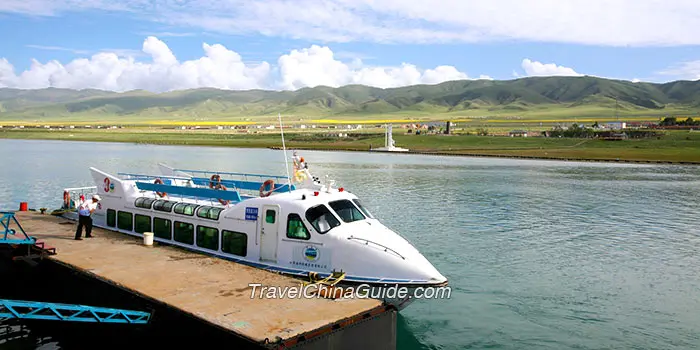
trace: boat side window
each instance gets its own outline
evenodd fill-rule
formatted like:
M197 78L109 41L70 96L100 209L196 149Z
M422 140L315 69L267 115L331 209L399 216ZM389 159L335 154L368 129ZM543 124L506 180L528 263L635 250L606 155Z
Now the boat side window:
M153 219L153 224L154 236L160 238L171 240L172 238L172 225L171 220L155 217Z
M287 233L288 238L308 240L310 239L310 234L308 230L305 226L301 218L298 214L288 214Z
M199 205L187 203L179 203L174 206L174 212L180 214L192 216L194 215L195 208Z
M197 211L197 216L203 218L214 220L218 220L219 218L220 213L222 210L221 208L205 206L201 206Z
M118 211L117 216L117 228L120 229L130 231L134 230L133 229L133 218L132 213L127 212L123 211Z
M247 234L243 233L224 230L222 230L222 251L226 253L245 257L247 254Z
M265 222L267 223L274 224L275 222L275 210L267 210L266 213L265 218Z
M176 221L174 225L174 240L181 243L190 244L194 244L194 225L192 224L180 222Z
M365 219L362 213L348 200L338 200L336 201L329 202L330 207L334 210L343 221L347 223Z
M174 202L163 200L156 200L153 204L152 208L155 210L159 211L170 212L174 203Z
M197 235L196 240L197 246L208 249L217 251L219 247L219 238L218 229L210 227L202 226L197 225Z
M222 208L212 207L211 209L210 207L208 214L208 218L214 220L218 220L220 214L223 209Z
M155 199L144 197L140 197L135 200L135 206L141 208L150 209L152 204L154 203Z
M368 211L366 207L363 206L359 200L360 199L353 199L353 201L358 208L369 218L375 219L374 218L374 216Z
M197 216L201 218L208 218L208 212L211 207L205 206L201 206L197 211Z
M151 220L150 216L135 214L134 223L134 231L138 233L150 232L151 230Z
M171 201L166 201L163 205L163 210L169 212L171 212L173 207L176 203Z
M115 227L116 225L116 211L113 209L107 209L106 224L110 227Z
M316 231L322 234L327 232L333 228L341 224L325 205L318 205L307 210L305 215L307 220L309 221Z

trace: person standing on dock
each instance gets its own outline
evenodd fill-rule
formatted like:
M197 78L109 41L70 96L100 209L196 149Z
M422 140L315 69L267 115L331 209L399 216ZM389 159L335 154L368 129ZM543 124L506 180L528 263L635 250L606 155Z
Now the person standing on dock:
M85 227L86 234L86 238L92 238L91 232L92 230L92 220L91 215L97 207L97 203L102 199L97 195L93 195L91 201L86 200L81 203L78 207L78 212L79 216L78 225L75 236L75 240L83 240L81 239L83 227Z

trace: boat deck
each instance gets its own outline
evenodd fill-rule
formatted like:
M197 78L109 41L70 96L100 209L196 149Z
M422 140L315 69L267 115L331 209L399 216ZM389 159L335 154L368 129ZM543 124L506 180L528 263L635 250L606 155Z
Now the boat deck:
M343 320L384 309L380 301L371 299L356 299L334 300L318 298L294 298L274 299L251 297L252 288L248 283L258 283L269 286L299 286L299 280L205 255L155 243L153 247L144 246L141 239L97 228L93 229L94 238L77 241L73 239L77 223L62 218L30 212L17 212L16 216L28 234L46 242L57 249L57 254L47 258L64 265L153 300L163 303L199 318L204 321L259 343L280 338L284 340L315 332L324 327Z

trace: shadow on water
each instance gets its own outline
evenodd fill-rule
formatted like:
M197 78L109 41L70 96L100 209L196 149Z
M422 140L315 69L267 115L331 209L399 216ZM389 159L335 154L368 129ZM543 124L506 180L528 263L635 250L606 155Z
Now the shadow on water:
M152 312L151 324L143 325L109 324L31 320L8 320L0 321L0 349L108 349L179 348L185 343L200 342L204 341L209 344L226 344L236 348L250 348L253 344L218 329L203 324L190 316L155 302L136 296L109 284L89 277L47 260L42 261L39 265L32 267L20 262L13 263L0 253L0 274L3 280L0 289L0 299L8 299L77 304Z
M413 332L407 321L403 315L399 312L397 319L397 349L406 350L421 350L434 349L434 347L427 346L421 342Z

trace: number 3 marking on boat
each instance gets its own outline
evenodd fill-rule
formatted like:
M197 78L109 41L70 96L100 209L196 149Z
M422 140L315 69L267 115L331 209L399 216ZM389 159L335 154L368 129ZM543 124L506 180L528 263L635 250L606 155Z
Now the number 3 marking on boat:
M109 192L110 188L110 182L109 178L106 177L104 180L104 188L103 188L105 192Z

